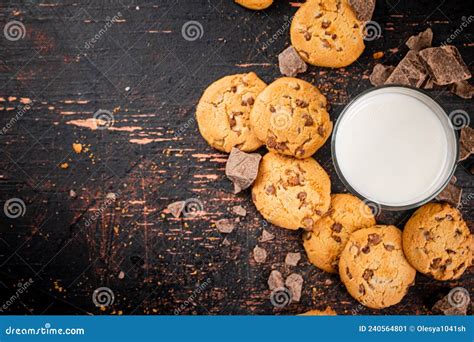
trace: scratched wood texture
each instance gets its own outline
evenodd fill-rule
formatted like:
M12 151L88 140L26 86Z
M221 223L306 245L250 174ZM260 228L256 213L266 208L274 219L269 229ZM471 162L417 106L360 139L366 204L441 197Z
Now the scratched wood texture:
M25 215L12 220L0 212L0 273L2 304L17 292L19 283L24 284L31 278L32 284L3 310L2 314L172 314L292 314L330 306L340 314L429 314L433 303L455 286L463 286L473 293L474 281L472 268L458 281L438 282L418 274L415 285L399 305L379 311L364 308L349 296L337 276L324 273L309 264L302 248L300 232L288 231L267 224L252 206L249 191L233 196L231 184L224 175L226 155L211 149L199 135L194 118L195 106L205 86L224 75L254 71L268 83L278 77L277 54L289 44L287 22L297 9L297 4L279 0L265 12L250 12L229 1L181 0L177 1L44 1L0 1L0 27L13 20L21 21L26 29L24 38L14 42L0 37L0 124L4 128L22 107L30 102L31 107L0 138L0 204L11 198L21 198L26 204ZM435 45L442 43L458 28L472 9L466 1L378 1L374 19L382 27L382 37L367 44L364 54L350 67L334 70L312 67L301 77L317 85L328 98L334 121L347 101L370 86L368 76L375 62L396 64L408 50L403 44L409 36L431 26ZM272 306L266 280L273 268L286 275L295 272L304 276L302 300L279 309ZM471 174L473 158L461 163L456 172L459 184L464 190L462 212L472 230L474 181ZM203 206L201 216L174 219L165 209L171 201L199 198ZM242 205L248 212L230 235L220 234L213 225L217 219L235 217L228 209L234 205ZM449 112L456 109L472 112L472 101L463 100L442 89L429 91ZM473 35L470 27L455 37L454 42L472 70L473 52ZM330 147L327 143L315 156L331 176L333 192L346 191L334 172L330 156ZM259 244L269 252L265 264L256 264L251 255L263 228L276 235L275 241ZM90 120L99 109L112 111L115 121L109 130L94 130ZM93 290L108 286L114 293L114 303L102 310L92 302ZM190 20L198 21L203 27L202 37L194 41L184 40L181 29ZM403 226L411 212L381 212L378 222ZM286 252L302 252L302 259L297 267L284 266ZM72 143L81 143L85 148L80 154L73 151ZM383 51L386 55L377 62L372 56L375 51ZM106 199L108 193L117 193L116 201ZM71 189L77 193L76 199L70 196Z

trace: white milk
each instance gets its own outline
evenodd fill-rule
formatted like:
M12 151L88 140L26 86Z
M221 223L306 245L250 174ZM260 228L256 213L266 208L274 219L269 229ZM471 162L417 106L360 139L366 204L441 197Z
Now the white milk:
M333 152L341 174L353 189L366 198L386 206L401 206L410 205L430 198L442 187L450 176L456 162L456 138L444 111L429 97L419 92L404 87L389 87L377 89L358 98L348 107L338 123L336 134L333 139Z

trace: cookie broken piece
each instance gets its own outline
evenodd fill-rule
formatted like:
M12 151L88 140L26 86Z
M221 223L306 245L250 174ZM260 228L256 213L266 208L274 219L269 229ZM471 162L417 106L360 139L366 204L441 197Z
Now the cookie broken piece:
M227 219L223 219L216 221L216 228L222 233L230 233L234 230L235 226L235 224L233 220Z
M293 77L300 73L303 73L307 71L307 65L304 61L300 56L293 46L290 46L278 55L279 67L281 73L286 76Z
M385 84L395 84L412 86L418 88L422 86L427 77L427 73L425 68L421 62L418 55L415 51L410 50L404 58L400 62L395 68L391 74L385 82Z
M259 164L262 157L257 153L247 153L243 152L236 148L233 148L230 154L226 164L226 176L233 182L234 186L234 193L236 194L243 190L248 188L253 183L257 176L258 172Z
M288 288L291 294L291 300L294 302L299 302L301 297L302 290L303 284L303 279L301 275L294 273L288 276L285 282L286 287Z
M451 85L450 90L451 92L460 97L464 99L472 99L472 98L474 94L474 88L468 81L464 80L462 81L456 82Z
M301 314L298 315L300 316L332 316L337 315L336 311L334 311L331 307L327 306L325 310L321 310L313 309Z
M437 200L441 201L446 202L456 207L460 204L462 193L462 189L458 187L455 184L457 179L453 176L449 183L445 188L436 198Z
M456 47L449 45L444 46L429 48L420 51L419 54L421 60L424 64L435 84L440 85L445 85L457 82L471 78L471 74L469 70Z
M370 21L372 17L375 7L376 0L349 0L348 2L354 11L356 15L357 19L363 22Z
M430 27L424 31L416 35L411 36L407 41L406 44L410 49L410 50L419 51L423 49L431 47L433 37L433 33Z
M459 157L459 161L462 161L466 159L473 153L474 153L474 129L468 126L465 126L461 131L459 143L459 150L460 148Z
M181 214L184 209L185 205L185 201L179 201L171 203L167 207L167 209L173 217L177 218L180 217Z
M396 67L390 66L386 66L382 64L378 63L374 67L373 71L369 77L369 79L372 85L376 86L380 86L384 84L391 74L395 68Z

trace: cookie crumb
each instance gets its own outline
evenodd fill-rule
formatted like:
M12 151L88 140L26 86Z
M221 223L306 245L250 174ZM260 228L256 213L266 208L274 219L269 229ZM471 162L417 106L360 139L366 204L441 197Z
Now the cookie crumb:
M384 52L383 51L379 51L374 53L373 54L373 58L375 59L379 59L383 57L384 56Z
M456 82L451 85L450 90L452 93L464 99L472 99L472 98L474 94L474 88L468 81L464 80L462 81Z
M73 190L71 189L69 192L69 196L74 199L75 198L77 197L77 193Z
M73 143L72 145L74 152L78 154L82 152L83 146L82 148L82 144L78 143Z
M68 169L69 167L69 165L66 161L65 163L61 163L60 166L61 169Z
M268 232L269 231L263 230L262 233L261 237L260 237L259 241L263 243L263 242L267 242L272 240L276 237L273 234Z
M293 46L290 46L278 55L279 67L281 73L286 76L293 77L300 73L303 73L307 71L307 65L301 57Z
M267 258L267 254L266 250L262 248L257 245L254 249L253 251L253 255L254 259L257 263L261 263L265 262L266 258Z
M246 209L239 205L237 206L233 206L232 208L232 212L237 215L244 217L245 217L247 213Z
M220 233L230 233L234 230L235 226L235 224L233 220L227 219L222 219L215 222L216 226Z
M282 274L278 271L276 270L272 270L272 272L271 272L267 282L270 290L273 290L277 288L281 288L284 287L284 282Z
M445 85L450 84L471 78L471 75L467 66L463 60L457 48L451 45L443 45L445 46L437 47L427 48L419 52L419 56L426 67L435 84L440 85Z
M369 79L372 85L377 86L383 85L385 82L389 77L395 68L396 67L390 66L386 66L382 64L379 63L375 65L371 74L369 77Z
M298 263L301 258L301 253L293 253L291 252L287 254L285 258L285 264L288 265L293 266L297 266Z
M467 315L467 311L469 307L470 301L470 297L469 293L466 289L458 287L451 290L448 295L436 302L432 309L435 312L441 312L445 315L450 315L448 316L456 315L458 316L463 315Z
M337 315L337 312L330 307L329 306L325 308L327 309L322 310L318 310L316 309L310 310L302 314L299 315L302 316L332 316Z
M421 32L417 35L414 35L409 38L406 43L405 43L408 48L415 51L419 51L423 49L431 47L432 43L433 35L431 28L427 28L425 31Z
M302 276L296 273L293 273L288 276L285 282L286 287L290 290L291 294L292 301L297 302L299 302L301 295L303 283L303 279Z
M253 182L257 178L259 164L262 157L257 153L247 153L243 152L236 148L232 148L232 149L226 164L226 168L225 172L227 177L233 182L234 186L234 193L236 194L243 190L248 188Z
M167 206L167 209L173 217L177 218L180 217L181 214L184 209L185 205L185 201L177 201L172 203Z

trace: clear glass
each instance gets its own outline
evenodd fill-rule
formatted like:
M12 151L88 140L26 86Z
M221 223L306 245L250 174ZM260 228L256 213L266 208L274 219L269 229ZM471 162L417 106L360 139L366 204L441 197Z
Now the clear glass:
M349 191L360 198L370 201L379 205L382 209L395 211L398 210L406 210L418 207L428 202L434 198L447 186L455 171L457 163L459 150L458 143L457 134L446 112L441 105L426 93L418 89L406 86L392 85L387 85L374 88L364 91L348 103L341 113L336 123L333 131L331 143L332 157L335 169L341 181ZM440 186L435 189L430 195L416 202L402 205L389 205L380 203L376 200L365 197L355 189L348 181L344 175L338 163L336 151L336 141L339 127L344 117L354 105L373 93L374 92L384 92L386 93L397 92L401 94L411 96L421 101L431 109L437 116L447 135L448 146L447 147L449 160L445 166L446 170L444 173Z

